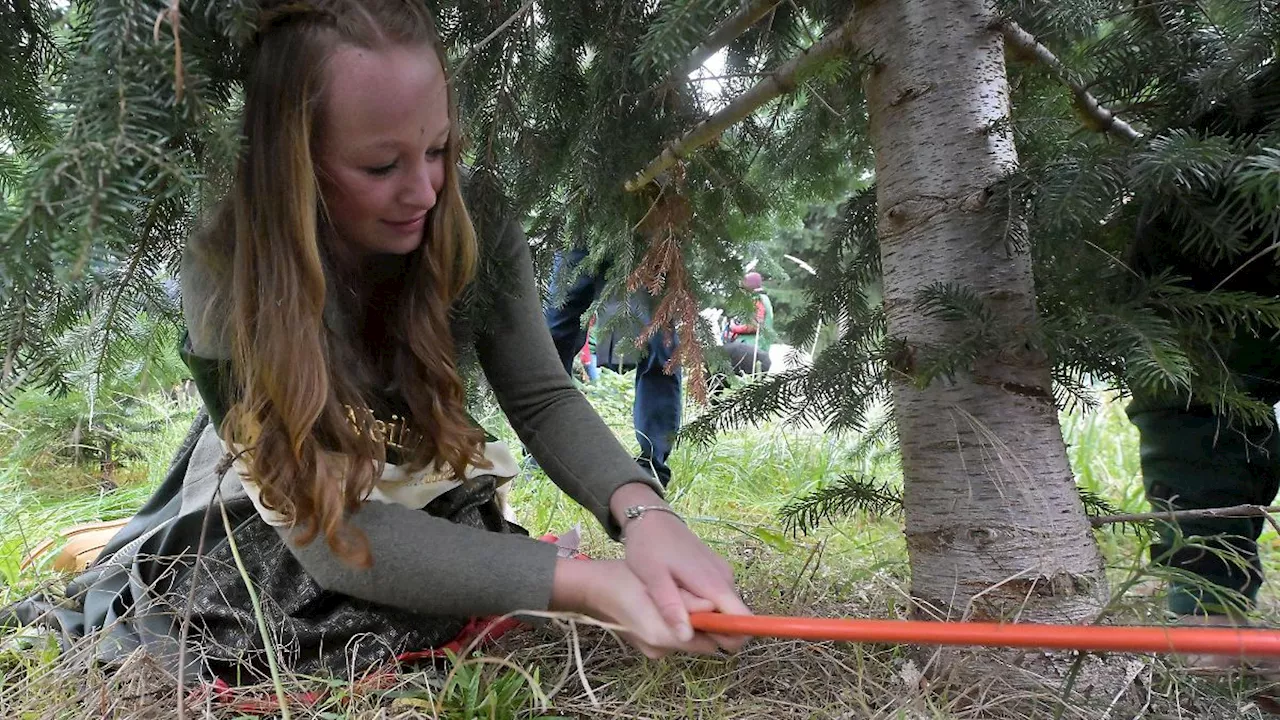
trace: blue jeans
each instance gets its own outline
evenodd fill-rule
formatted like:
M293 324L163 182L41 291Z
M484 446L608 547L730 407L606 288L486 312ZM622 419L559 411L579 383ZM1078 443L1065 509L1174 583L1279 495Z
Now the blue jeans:
M670 482L671 470L667 464L681 420L682 403L680 370L668 375L663 368L679 346L673 332L669 346L664 332L657 332L647 343L647 353L636 363L635 396L633 407L633 421L641 452L636 462L665 487ZM545 318L558 353L567 373L571 373L573 359L587 340L582 317L599 295L605 283L602 269L599 274L581 273L565 291L562 306L546 308ZM588 255L584 248L557 253L550 292L552 298L556 298L562 285ZM646 310L641 320L647 324L650 319Z

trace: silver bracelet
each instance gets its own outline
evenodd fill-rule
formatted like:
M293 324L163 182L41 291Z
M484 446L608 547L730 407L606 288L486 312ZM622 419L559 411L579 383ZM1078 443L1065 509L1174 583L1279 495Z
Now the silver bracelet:
M658 511L668 513L675 517L683 523L687 525L682 517L669 507L665 506L657 506L635 505L626 508L624 512L625 517L630 521L640 518L648 511ZM631 524L628 521L627 525Z

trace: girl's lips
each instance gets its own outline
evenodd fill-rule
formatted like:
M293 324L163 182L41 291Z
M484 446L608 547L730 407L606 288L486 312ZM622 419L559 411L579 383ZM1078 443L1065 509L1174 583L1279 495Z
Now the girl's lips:
M401 222L383 220L387 225L398 231L407 233L421 231L423 227L425 218L425 214L412 220Z

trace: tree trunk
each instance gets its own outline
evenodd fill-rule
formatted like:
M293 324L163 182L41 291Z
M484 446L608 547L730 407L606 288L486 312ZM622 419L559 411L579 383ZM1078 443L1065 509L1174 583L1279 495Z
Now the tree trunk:
M984 0L871 0L859 3L857 45L874 63L865 77L870 133L876 158L878 225L884 272L884 299L891 336L906 343L892 385L905 479L906 534L911 568L911 588L922 615L942 619L1015 619L1026 622L1084 623L1096 617L1107 595L1102 561L1073 481L1052 395L1049 360L1026 339L1036 320L1031 262L1027 249L1007 242L1012 218L1000 184L1017 167L1017 154L1008 124L1010 102L1001 35L992 6ZM911 377L913 359L958 346L969 332L963 324L924 314L915 305L922 289L944 283L976 294L992 311L1008 342L981 358L965 373L918 388Z

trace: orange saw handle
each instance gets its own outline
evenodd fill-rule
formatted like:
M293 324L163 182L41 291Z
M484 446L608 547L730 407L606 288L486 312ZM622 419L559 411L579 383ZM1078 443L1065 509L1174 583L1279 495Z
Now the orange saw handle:
M1146 653L1198 653L1237 656L1280 656L1280 631L1218 627L1156 627L924 621L728 615L716 613L693 613L690 617L692 627L700 631L721 634L836 641L931 645L952 645Z

